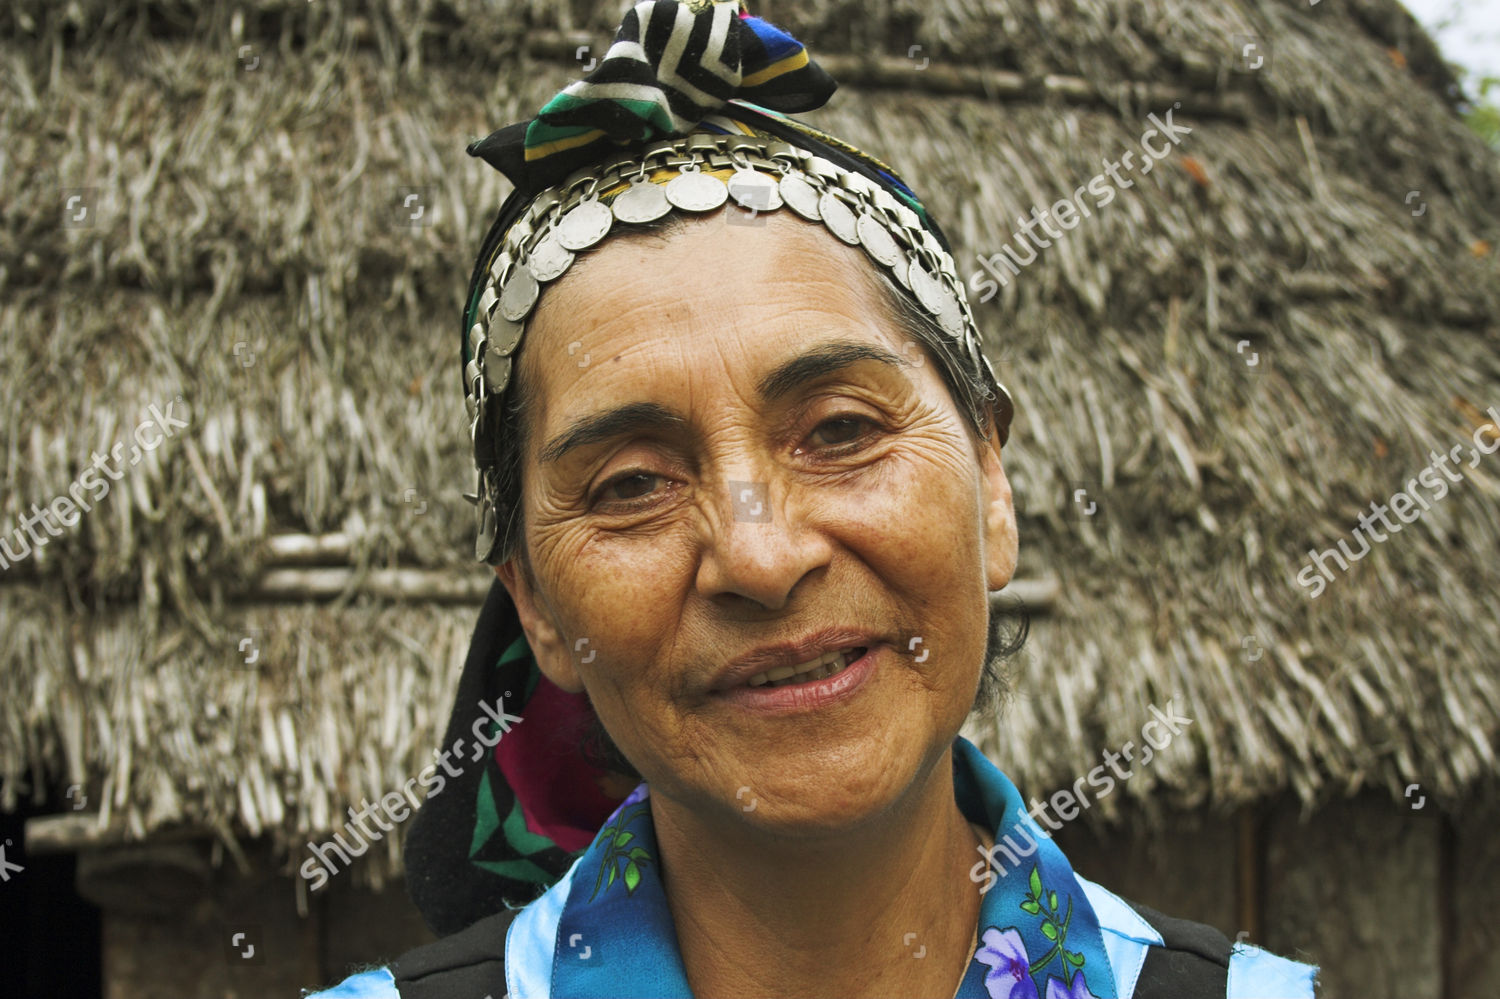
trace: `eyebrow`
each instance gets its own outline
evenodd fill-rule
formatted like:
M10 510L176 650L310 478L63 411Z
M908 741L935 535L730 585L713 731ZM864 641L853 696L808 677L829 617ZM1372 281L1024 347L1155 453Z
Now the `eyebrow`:
M539 461L543 465L558 461L573 449L600 443L631 432L681 432L688 423L683 417L656 403L637 402L623 405L579 418L548 442L540 452ZM775 402L812 382L838 372L863 361L874 361L897 370L906 364L902 357L880 347L853 341L833 341L821 344L782 363L759 380L757 390L762 402Z

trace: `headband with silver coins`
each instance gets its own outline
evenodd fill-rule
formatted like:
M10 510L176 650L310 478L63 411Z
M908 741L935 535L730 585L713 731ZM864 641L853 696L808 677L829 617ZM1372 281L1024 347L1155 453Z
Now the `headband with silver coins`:
M872 180L780 139L750 135L698 133L656 142L581 170L538 194L509 230L491 266L468 337L469 357L465 370L466 402L479 477L477 501L479 522L475 556L479 561L504 560L494 549L499 541L500 503L492 478L503 394L509 385L526 321L535 308L543 285L561 278L576 256L605 240L615 222L642 224L661 218L675 208L692 214L713 211L731 200L750 212L775 211L784 205L808 221L821 221L842 243L861 246L933 318L995 389L1001 442L1006 441L1012 402L980 347L980 338L952 258L913 211ZM653 182L651 174L675 168L678 172L664 183ZM734 170L726 182L706 171ZM607 204L600 197L623 187Z

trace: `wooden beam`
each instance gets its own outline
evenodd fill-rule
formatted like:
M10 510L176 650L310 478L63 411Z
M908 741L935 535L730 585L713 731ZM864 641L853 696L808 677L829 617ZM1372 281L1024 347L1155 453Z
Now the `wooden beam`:
M494 575L476 565L473 570L438 570L418 568L393 568L358 570L348 564L354 539L342 532L322 535L286 534L267 537L267 568L230 599L235 603L280 603L332 600L351 591L385 600L443 604L481 604L489 592ZM1057 600L1061 585L1055 576L1013 580L1006 588L990 595L995 612L1010 615L1022 609L1035 615L1050 612Z
M463 572L417 569L380 569L361 572L347 566L323 566L319 567L275 567L266 571L252 583L244 596L245 600L279 602L333 599L353 588L359 593L385 599L447 604L482 603L490 588L494 577L486 571ZM1055 577L1013 580L1006 588L991 595L992 606L998 613L1016 613L1018 603L1029 613L1044 613L1051 610L1058 598L1061 582ZM313 551L317 544L287 546L299 551Z
M122 819L117 819L100 828L97 812L77 812L34 817L25 821L24 832L26 853L35 855L67 853L137 842ZM154 830L150 836L152 842L180 842L213 838L213 831L204 827L178 826Z
M343 565L348 563L352 547L352 539L347 533L336 532L322 535L294 534L278 534L269 536L266 541L271 563L278 566L291 565Z

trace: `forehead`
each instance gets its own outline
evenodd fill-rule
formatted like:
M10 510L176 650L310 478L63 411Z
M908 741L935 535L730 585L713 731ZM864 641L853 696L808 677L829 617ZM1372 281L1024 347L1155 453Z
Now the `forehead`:
M784 212L761 216L757 225L731 225L722 212L690 219L664 233L615 238L579 258L561 280L547 287L532 318L520 357L535 427L568 410L677 381L682 384L735 372L754 379L785 355L823 339L865 340L896 352L901 346L894 315L874 267L859 249L842 244L822 227Z

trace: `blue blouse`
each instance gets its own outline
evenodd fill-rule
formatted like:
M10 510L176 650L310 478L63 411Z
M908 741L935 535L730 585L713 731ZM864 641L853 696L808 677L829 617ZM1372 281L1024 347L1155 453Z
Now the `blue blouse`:
M970 875L978 885L983 880L978 945L958 990L962 999L1127 999L1132 996L1150 947L1165 944L1159 932L1116 895L1073 872L1064 855L1029 815L1021 795L1005 775L962 736L954 744L955 795L961 810L970 820L994 831L996 847L988 856L1010 860L1009 869L982 858ZM594 995L691 996L661 880L648 802L649 786L643 783L629 796L561 880L513 919L505 941L505 970L509 999ZM1248 944L1235 944L1229 960L1226 999L1313 999L1316 967L1285 959ZM400 999L391 970L381 967L352 975L336 986L305 999Z

